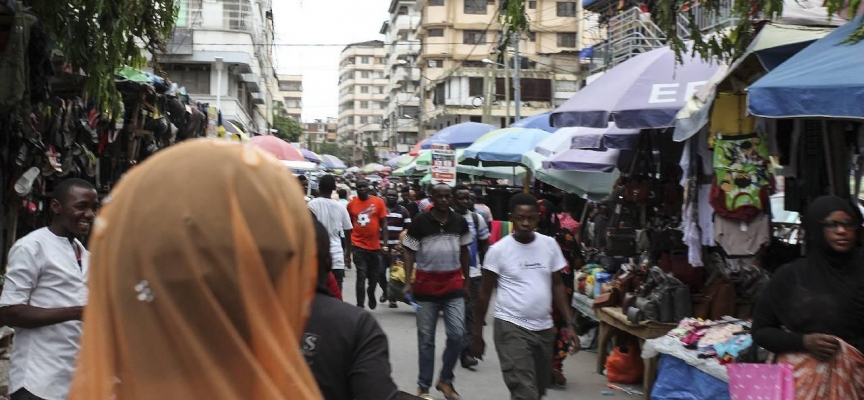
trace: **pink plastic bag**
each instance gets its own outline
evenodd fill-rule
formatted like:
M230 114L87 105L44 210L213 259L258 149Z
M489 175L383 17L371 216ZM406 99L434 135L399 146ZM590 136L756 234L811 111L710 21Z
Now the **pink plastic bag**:
M729 377L729 392L732 400L795 400L795 390L793 368L786 364L727 364L727 370Z

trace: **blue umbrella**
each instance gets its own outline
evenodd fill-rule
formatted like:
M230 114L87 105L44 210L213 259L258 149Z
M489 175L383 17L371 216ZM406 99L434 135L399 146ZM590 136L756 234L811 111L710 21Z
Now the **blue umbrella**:
M527 117L519 120L510 125L510 127L517 128L527 128L540 129L549 132L554 132L558 129L553 127L550 124L550 116L551 112L546 112L536 115Z
M464 159L460 164L471 165L478 165L482 162L483 166L500 166L521 164L524 154L534 149L537 143L548 137L551 133L538 129L514 128L507 128L487 133L464 151L463 155Z
M342 161L338 158L334 156L326 154L319 155L322 158L324 165L330 169L340 169L342 170L347 169L347 165Z
M720 65L706 63L699 58L685 58L683 64L677 64L674 51L667 47L662 47L632 58L613 68L577 93L551 114L552 125L556 127L568 127L579 126L599 128L605 128L609 122L615 122L620 129L650 129L674 126L675 116L692 94L714 74Z
M772 118L813 117L832 118L864 118L864 74L862 68L864 57L864 40L853 44L842 43L862 24L863 16L859 16L826 36L815 42L770 72L751 86L748 92L748 111L753 115Z
M499 129L492 125L472 122L465 122L442 129L430 137L421 147L423 149L431 149L433 144L446 144L453 148L464 148L469 146L486 133Z

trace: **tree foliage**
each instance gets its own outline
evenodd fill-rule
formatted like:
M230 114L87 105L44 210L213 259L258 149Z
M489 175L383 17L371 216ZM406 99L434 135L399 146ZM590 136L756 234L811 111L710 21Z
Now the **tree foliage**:
M364 153L363 158L364 162L368 164L369 163L377 162L378 158L376 149L371 138L367 138L366 140Z
M156 59L159 53L165 51L165 46L176 21L178 8L175 0L25 0L24 2L39 18L47 34L55 43L73 69L84 71L87 91L91 99L106 108L118 106L120 98L114 84L114 71L125 65L143 65L143 59L139 44Z
M294 143L299 141L303 133L303 129L299 122L292 118L286 116L274 115L273 120L273 127L276 131L274 135L288 142Z

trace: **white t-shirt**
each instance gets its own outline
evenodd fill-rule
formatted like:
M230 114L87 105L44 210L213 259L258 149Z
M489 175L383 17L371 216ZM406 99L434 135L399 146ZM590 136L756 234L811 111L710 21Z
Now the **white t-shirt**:
M483 268L498 274L498 293L494 317L512 323L533 332L553 328L552 309L552 274L566 267L567 263L558 244L553 238L540 234L535 234L535 240L528 244L518 243L511 234L492 245L486 255Z
M332 261L332 269L337 270L345 269L344 259L344 255L342 247L342 235L344 231L352 229L352 224L347 209L336 200L325 198L317 198L310 201L308 204L309 209L314 213L316 217L326 229L329 235L330 241L330 250Z
M78 240L74 245L66 238L55 235L46 227L31 233L17 241L10 251L6 276L0 301L0 306L25 305L51 309L86 305L88 294L87 282L89 269L89 253ZM63 323L32 329L16 328L10 365L10 394L24 388L40 398L48 400L61 400L67 397L75 367L75 362L79 351L82 326L81 321L68 321ZM76 252L80 253L81 259L79 264Z

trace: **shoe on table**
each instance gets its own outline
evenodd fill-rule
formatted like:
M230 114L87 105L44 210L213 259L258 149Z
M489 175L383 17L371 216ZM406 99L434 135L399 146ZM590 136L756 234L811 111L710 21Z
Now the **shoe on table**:
M474 357L466 353L460 357L460 362L462 367L467 369L471 369L479 364L479 361Z
M417 396L418 397L424 400L434 400L434 398L430 395L429 390L429 388L426 388L420 387L418 385Z
M444 394L446 400L462 400L461 396L456 391L452 383L437 382L436 389Z

